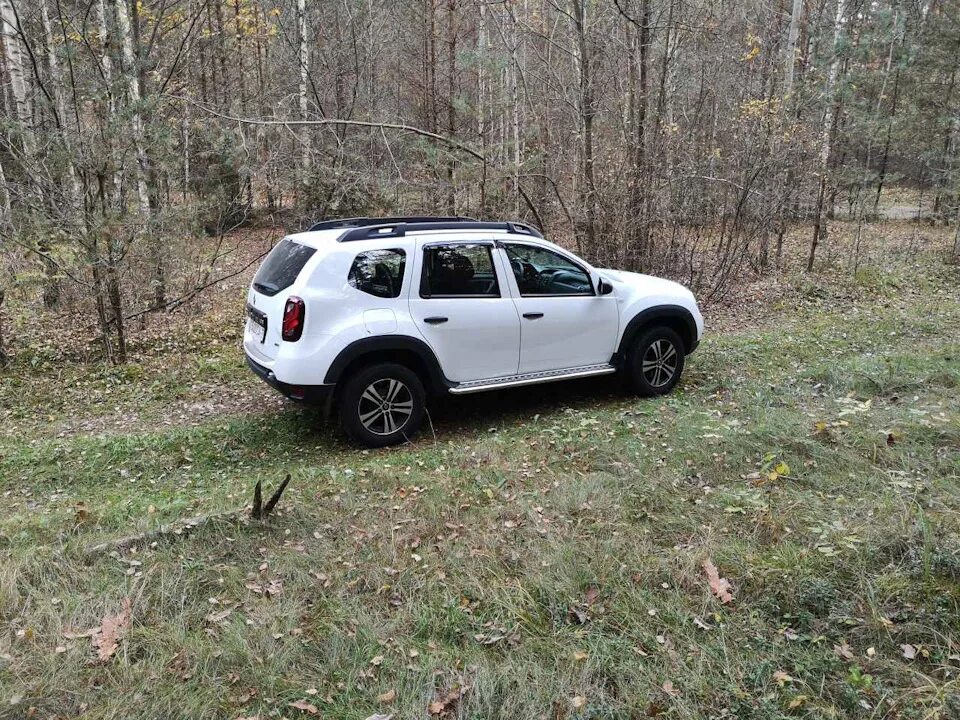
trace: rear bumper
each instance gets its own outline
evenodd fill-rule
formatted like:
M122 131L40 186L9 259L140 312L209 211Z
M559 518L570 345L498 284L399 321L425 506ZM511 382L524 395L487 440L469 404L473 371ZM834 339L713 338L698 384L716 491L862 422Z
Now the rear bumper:
M311 385L305 386L293 385L279 381L270 369L258 363L245 353L247 363L252 372L269 385L289 399L310 404L324 404L331 396L334 385Z

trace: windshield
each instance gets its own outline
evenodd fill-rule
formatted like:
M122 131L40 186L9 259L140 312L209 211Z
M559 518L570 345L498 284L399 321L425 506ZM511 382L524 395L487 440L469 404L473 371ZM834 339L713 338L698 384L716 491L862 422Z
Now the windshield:
M264 295L272 296L292 285L308 260L315 253L315 249L294 242L288 239L284 239L271 251L255 276L253 282L254 289Z

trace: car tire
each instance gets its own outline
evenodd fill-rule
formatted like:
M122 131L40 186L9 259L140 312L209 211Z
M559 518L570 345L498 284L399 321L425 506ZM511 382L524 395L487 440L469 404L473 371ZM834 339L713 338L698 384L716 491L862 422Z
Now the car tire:
M642 396L655 396L669 393L678 382L683 371L685 350L683 342L677 333L669 327L657 326L642 331L633 341L626 359L625 372L628 381L633 391Z
M396 363L380 363L362 368L347 379L338 398L340 422L343 429L351 439L368 447L381 447L406 442L414 436L421 426L425 412L425 390L418 375L407 367Z

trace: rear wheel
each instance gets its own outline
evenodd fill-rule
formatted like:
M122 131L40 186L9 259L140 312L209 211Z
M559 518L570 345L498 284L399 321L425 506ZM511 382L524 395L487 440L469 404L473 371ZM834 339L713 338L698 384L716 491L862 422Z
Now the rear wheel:
M668 327L659 326L642 331L632 344L625 368L627 376L633 390L640 395L649 396L667 394L677 383L684 368L684 345L678 334Z
M342 427L352 439L369 447L381 447L407 441L419 430L425 411L425 393L422 382L414 372L405 366L393 363L383 363L364 367L347 380L339 397L339 412Z

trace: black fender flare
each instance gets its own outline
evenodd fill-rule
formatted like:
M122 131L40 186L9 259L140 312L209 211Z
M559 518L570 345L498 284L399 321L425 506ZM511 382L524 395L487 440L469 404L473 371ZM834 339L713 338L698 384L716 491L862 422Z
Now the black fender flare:
M680 333L685 345L685 350L688 355L694 351L698 345L697 328L696 322L692 314L687 308L677 305L657 305L645 309L636 314L628 323L620 341L613 363L619 367L622 363L628 350L641 329L656 321L668 320L682 323L682 327L686 329L686 333Z
M418 359L427 375L424 380L434 392L442 392L456 385L445 377L440 364L433 350L422 340L406 335L384 335L356 340L347 345L335 358L328 369L323 384L336 385L341 379L344 372L352 363L367 356L388 355L392 352L412 353Z

